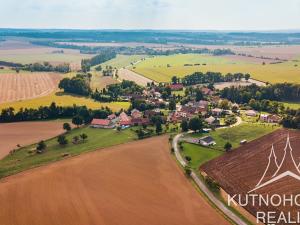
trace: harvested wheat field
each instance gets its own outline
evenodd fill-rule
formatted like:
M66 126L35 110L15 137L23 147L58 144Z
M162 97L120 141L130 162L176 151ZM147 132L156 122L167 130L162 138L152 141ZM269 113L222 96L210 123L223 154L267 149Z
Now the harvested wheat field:
M1 224L10 225L88 225L193 225L221 225L229 223L220 215L203 199L186 178L183 173L169 153L169 144L167 135L140 141L134 142L105 149L83 155L47 166L39 168L14 176L6 178L0 182L0 218Z
M23 146L35 143L41 140L45 140L53 137L58 135L63 132L62 126L63 122L53 121L48 122L31 122L9 123L0 123L0 159L7 155L12 149L16 149L18 145ZM1 225L1 219L0 222Z
M17 101L22 100L30 99L34 98L48 95L56 89L61 78L60 74L52 73L11 73L7 74L0 74L0 103Z
M294 195L299 194L300 185L300 181L290 176L285 176L273 182L271 178L278 177L288 171L290 171L299 176L299 172L300 158L300 150L298 147L300 144L300 131L281 129L264 136L254 141L248 143L235 150L205 164L201 168L211 177L219 183L224 190L232 196L235 194L240 194L244 197L247 192L252 191L251 194L260 194L263 196L277 194L281 196L286 195ZM292 212L291 216L295 218L296 212L300 210L300 207L295 205L293 207L280 205L276 207L270 205L261 204L261 207L256 200L256 205L248 204L245 208L254 215L259 211L280 213L281 211L285 213ZM286 151L286 155L284 158L284 150L286 146L288 133L290 137L291 148L287 147ZM272 143L274 146L274 151L275 155L271 154ZM259 188L254 190L257 184ZM294 158L295 164L293 162Z
M118 73L120 79L123 80L128 80L133 81L142 86L147 86L147 83L150 83L154 81L141 75L130 70L126 69L120 69Z

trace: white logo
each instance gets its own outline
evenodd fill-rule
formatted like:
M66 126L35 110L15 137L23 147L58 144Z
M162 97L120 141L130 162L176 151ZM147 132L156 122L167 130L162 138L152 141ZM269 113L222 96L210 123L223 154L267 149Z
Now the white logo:
M279 180L285 177L289 176L294 178L300 181L300 163L296 165L296 162L293 156L293 150L291 146L290 139L289 135L288 135L285 148L284 149L284 155L281 162L279 164L274 150L274 145L272 145L271 152L268 158L269 159L267 167L263 175L260 180L257 184L254 189L248 192L249 193L253 192L259 189ZM269 181L263 182L266 176L270 169L270 164L274 163L276 170L275 172ZM297 174L291 171L287 170L288 171L283 171L283 165L287 163L292 163L292 167L295 167Z

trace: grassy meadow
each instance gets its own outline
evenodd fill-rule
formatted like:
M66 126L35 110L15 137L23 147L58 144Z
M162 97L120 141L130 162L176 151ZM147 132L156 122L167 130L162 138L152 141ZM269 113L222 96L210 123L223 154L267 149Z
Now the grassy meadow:
M227 59L226 57L194 54L177 54L179 55L163 56L149 58L139 63L132 68L133 71L145 76L158 82L170 82L172 76L185 77L183 76L197 72L205 72L209 71L225 73L251 73L252 78L263 81L273 83L284 83L282 82L300 83L300 65L296 67L294 63L290 62L286 62L279 64L269 64L263 65L259 63L249 62L238 60ZM192 64L194 66L184 66L184 64ZM200 65L194 65L194 64L202 64Z
M87 127L82 128L74 129L70 132L66 134L66 139L67 138L69 142L65 147L60 146L57 142L57 138L53 138L47 141L46 142L47 147L46 151L42 154L36 154L35 151L36 145L31 145L20 149L16 152L6 157L0 161L0 178L14 174L28 169L47 164L52 162L57 161L64 159L66 155L69 156L73 156L78 155L84 152L88 152L107 147L124 143L131 141L136 140L136 136L135 132L129 129L119 132L115 130L109 129L95 129ZM88 139L83 142L76 144L71 143L74 136L78 136L83 133L87 134Z
M185 156L190 156L192 159L190 165L193 169L198 170L199 166L212 159L224 154L224 146L226 142L230 142L234 148L239 147L240 141L245 139L251 141L276 130L279 127L273 127L269 125L262 125L256 124L244 123L239 126L231 128L219 129L215 131L210 132L210 134L193 134L190 136L197 137L205 136L209 135L212 136L215 140L217 144L209 148L198 145L186 143L183 143L183 149L182 154Z
M134 63L140 60L145 57L147 56L143 55L117 55L117 57L106 62L101 64L101 65L104 69L107 66L111 66L118 69L128 66L132 63Z

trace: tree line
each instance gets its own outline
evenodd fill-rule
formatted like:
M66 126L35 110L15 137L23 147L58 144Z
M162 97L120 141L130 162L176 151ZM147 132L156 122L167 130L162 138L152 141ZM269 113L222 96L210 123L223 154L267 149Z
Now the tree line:
M243 79L243 78L246 80L250 79L250 74L237 73L233 74L229 73L224 75L222 73L218 72L208 72L204 73L200 72L195 72L194 74L188 75L181 79L181 83L182 83L187 86L190 85L203 84L207 83L226 82L239 81ZM178 79L175 75L175 79L173 76L172 81L174 83L178 83Z
M89 109L85 106L79 106L75 105L71 106L57 106L54 102L49 106L42 106L37 109L27 108L22 108L16 112L14 108L10 107L2 110L0 116L0 122L9 122L30 121L45 120L63 118L75 118L75 121L82 121L82 123L86 124L90 123L93 118L105 119L109 115L113 112L111 109L107 107L96 110Z
M226 88L221 91L221 97L226 98L233 102L239 103L249 103L250 99L259 100L284 101L300 101L300 84L284 83L280 83L272 85L258 87L255 83L249 86L239 87L230 87Z
M81 62L81 68L83 72L87 72L91 70L89 69L93 66L103 63L112 59L116 57L116 52L114 51L104 51L95 56L90 59L83 59Z

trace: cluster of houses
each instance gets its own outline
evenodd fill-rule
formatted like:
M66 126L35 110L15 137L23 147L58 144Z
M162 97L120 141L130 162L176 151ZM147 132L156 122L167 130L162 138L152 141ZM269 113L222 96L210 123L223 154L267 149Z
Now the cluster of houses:
M111 129L116 127L120 127L123 129L133 126L137 126L148 125L150 124L150 118L153 116L161 114L160 109L148 110L147 110L143 113L136 109L132 110L130 115L128 115L124 112L120 113L121 114L117 117L115 113L110 115L105 119L93 119L91 123L90 127L95 128L102 128Z
M259 115L259 119L261 122L270 123L281 123L279 122L283 119L281 117L275 114L258 114L260 113L254 110L247 110L246 112L245 110L245 115L251 117L258 117Z

